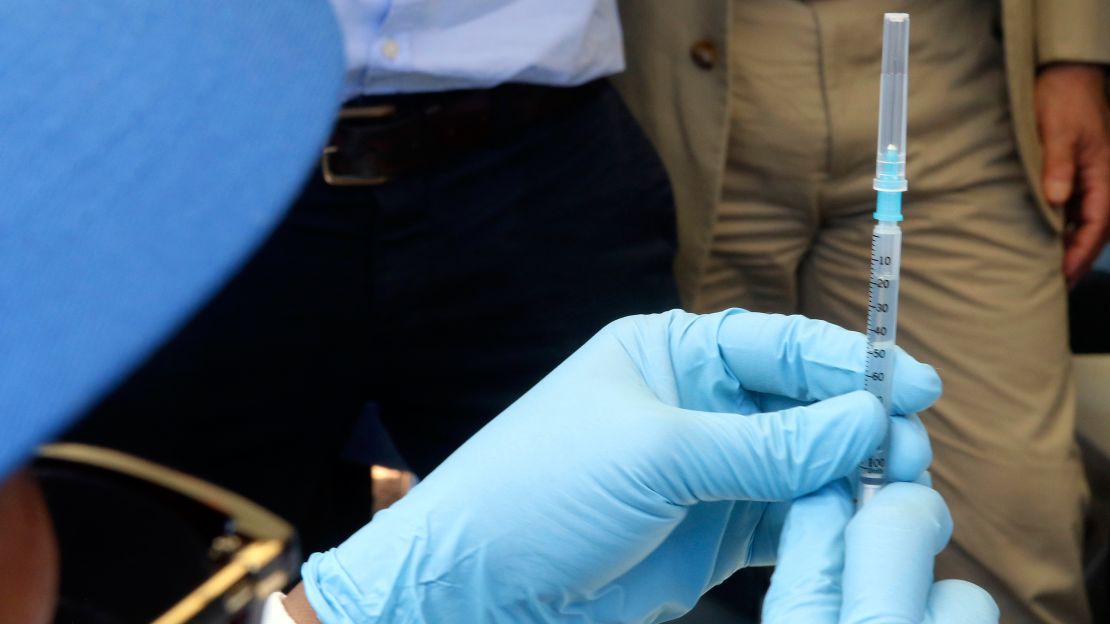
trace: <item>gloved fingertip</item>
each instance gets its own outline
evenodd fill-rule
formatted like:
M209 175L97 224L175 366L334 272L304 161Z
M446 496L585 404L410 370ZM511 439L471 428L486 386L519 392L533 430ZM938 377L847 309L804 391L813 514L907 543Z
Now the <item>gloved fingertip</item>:
M961 580L943 580L934 584L929 596L927 608L930 616L928 622L965 622L969 624L996 624L1001 616L997 604L988 592L975 584Z
M830 472L819 473L799 464L798 469L807 470L807 476L800 481L808 481L794 496L812 491L833 479L847 476L882 443L887 434L890 418L886 416L881 403L870 392L858 390L818 402L792 411L799 413L804 425L812 429L813 433L806 455L808 464L831 467Z
M936 555L947 542L951 532L951 519L943 500L936 492L920 485L909 483L891 483L882 489L855 514L845 531L845 564L843 578L843 599L841 622L921 622L925 620Z
M953 525L951 516L943 497L933 489L916 483L895 482L886 486L858 513L849 526L849 531L887 531L891 527L897 527L899 531L929 537L933 554L938 553L948 542L951 536Z
M933 481L931 473L927 470L925 470L912 480L913 483L927 487L932 489L933 485Z
M806 413L807 424L818 429L832 429L848 437L844 441L852 446L843 450L846 454L854 456L861 453L860 460L868 456L883 440L887 434L890 424L890 418L886 415L881 402L872 394L863 390L856 390L795 409Z
M859 390L819 402L813 405L822 405L834 413L841 412L843 423L853 435L854 442L861 445L858 450L863 452L860 461L869 456L888 434L891 420L887 415L881 402L872 394L864 390Z
M932 450L926 430L915 414L904 417L896 416L891 419L890 424L889 450L887 463L888 475L892 481L913 481L930 465L932 458Z
M941 395L943 387L941 379L935 367L919 361L897 346L896 351L894 386L894 411L899 414L907 414L922 411L937 401Z
M877 429L879 433L885 436L889 425L889 421L882 404L874 395L865 390L857 390L814 404L819 405L823 404L836 409L844 409L848 414L858 417L860 421L860 425L868 429Z

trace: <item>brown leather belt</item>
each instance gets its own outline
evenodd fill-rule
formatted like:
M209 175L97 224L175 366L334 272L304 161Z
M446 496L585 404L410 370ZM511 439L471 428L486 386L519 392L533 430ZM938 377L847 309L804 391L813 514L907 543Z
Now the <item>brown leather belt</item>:
M590 94L598 92L602 83L596 80L585 85L567 88L516 84L506 84L491 89L365 97L349 101L340 111L335 129L321 159L321 170L326 183L335 186L367 186L380 185L405 176L426 171L460 157L473 150L495 144L538 122L554 117L586 99Z

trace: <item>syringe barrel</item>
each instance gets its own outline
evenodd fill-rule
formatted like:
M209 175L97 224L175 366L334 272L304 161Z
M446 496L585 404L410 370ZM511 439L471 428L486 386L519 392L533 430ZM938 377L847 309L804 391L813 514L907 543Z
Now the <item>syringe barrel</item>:
M897 325L902 233L897 221L879 220L875 225L872 236L870 289L868 307L867 331L868 339L863 388L877 397L888 415L894 414L892 396ZM888 439L884 439L881 445L860 466L856 505L863 506L886 482Z
M905 171L906 149L907 80L909 32L910 20L909 15L904 13L887 13L884 17L884 22L879 121L878 130L876 175L873 188L884 191L906 191Z

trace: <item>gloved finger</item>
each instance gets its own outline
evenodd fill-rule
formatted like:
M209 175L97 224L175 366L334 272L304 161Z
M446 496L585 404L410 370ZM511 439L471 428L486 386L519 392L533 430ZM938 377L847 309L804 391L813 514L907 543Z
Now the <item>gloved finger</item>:
M892 481L915 481L928 467L933 457L927 431L917 414L910 414L904 417L892 417L890 424L889 449L887 456L887 476Z
M920 622L924 619L928 595L932 585L934 558L951 536L952 521L943 499L933 490L913 483L892 483L884 488L856 514L845 531L845 563L843 577L842 623L853 623L883 621Z
M918 416L911 415L906 417L896 416L889 419L890 423L886 469L887 480L893 482L916 482L931 486L931 481L925 483L921 480L933 458L928 435ZM859 471L852 471L848 476L854 491L858 488Z
M747 553L747 560L743 567L759 567L774 566L777 558L780 534L793 501L784 501L765 504L760 516L755 524L757 528L752 536ZM746 529L750 535L753 524L749 523Z
M779 395L804 401L820 400L862 388L867 344L864 336L825 322L802 317L748 313L732 313L721 318L717 338L718 349L726 364L743 388L749 391ZM898 415L922 411L940 396L941 382L934 369L895 347L889 357L894 357L893 409Z
M784 410L811 404L813 400L801 400L780 395L768 394L759 394L755 410L749 410L746 412L741 409L729 410L730 411L738 411L741 413L750 413L751 411L764 412L782 411Z
M891 418L889 436L889 448L887 460L888 478L893 481L915 481L931 462L932 458L931 446L927 432L919 417L915 413ZM776 400L763 403L772 406L774 410L783 410L807 404L794 400L780 397Z
M995 602L988 592L976 585L962 580L945 580L934 583L927 602L928 620L929 624L997 624L1001 614Z
M781 501L811 493L832 480L845 476L876 448L886 432L889 419L875 397L864 391L857 391L802 407L742 417L737 415L674 409L674 417L666 431L661 431L659 448L652 451L654 471L649 473L647 485L677 504L692 504L699 501L732 500Z
M841 604L841 576L844 564L844 531L853 511L852 497L845 480L840 480L793 502L788 512L781 532L775 569L770 586L763 603L762 621L769 624L786 622L795 623L834 624L838 623Z

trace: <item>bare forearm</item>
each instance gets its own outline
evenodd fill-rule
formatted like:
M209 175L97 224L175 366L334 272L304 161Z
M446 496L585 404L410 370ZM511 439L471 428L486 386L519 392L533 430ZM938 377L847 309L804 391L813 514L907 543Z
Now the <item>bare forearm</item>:
M306 596L303 583L299 583L289 594L283 602L283 604L290 617L298 624L321 624L316 614Z

